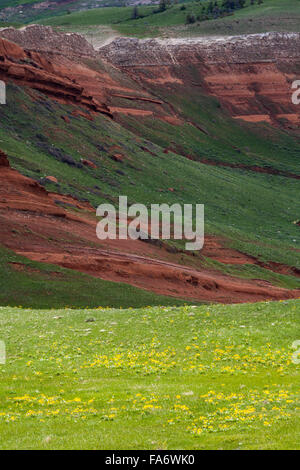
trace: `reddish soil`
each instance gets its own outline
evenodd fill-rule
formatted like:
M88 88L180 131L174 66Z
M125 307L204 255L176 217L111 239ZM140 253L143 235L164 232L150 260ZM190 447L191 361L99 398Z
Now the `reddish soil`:
M265 121L275 125L300 126L300 111L291 101L291 82L298 77L296 71L298 66L299 54L291 39L274 35L264 42L259 37L251 40L262 49L261 55L272 58L258 61L255 51L256 46L251 47L251 42L246 40L221 44L212 42L209 46L201 43L171 45L163 46L156 42L140 43L124 39L117 40L99 50L98 56L107 63L105 67L99 66L96 51L79 35L64 35L42 26L32 25L21 30L5 29L0 34L0 68L0 80L9 80L41 91L53 98L64 103L80 104L93 112L100 112L112 117L121 114L143 117L153 116L175 125L181 125L183 122L168 105L156 96L164 96L164 91L180 93L189 89L191 94L201 92L215 96L233 117L250 122L258 122ZM127 100L128 105L120 106L120 100ZM83 113L83 118L92 119L92 115ZM119 73L110 64L119 67Z
M20 254L37 261L50 263L77 270L104 279L127 283L162 294L190 299L227 303L296 298L300 297L300 290L289 290L276 287L265 281L259 280L244 280L225 275L213 270L180 265L182 253L170 253L158 246L140 241L124 240L99 241L95 236L96 220L92 209L88 203L82 203L69 196L49 193L36 182L23 176L8 166L8 161L5 155L0 153L0 243ZM219 240L208 237L203 254L229 263L242 264L254 261L249 257L230 249L222 248ZM76 206L81 212L72 213L72 206ZM67 211L64 207L71 207Z
M300 110L292 102L291 83L298 78L300 34L269 33L229 38L206 39L202 38L170 40L148 40L138 41L127 38L117 38L99 50L99 55L115 65L146 89L151 90L154 95L164 96L164 93L156 93L164 88L169 93L176 89L177 94L188 89L192 93L205 93L217 97L222 106L228 110L233 117L254 123L264 121L272 124L296 127L300 127Z
M119 113L139 115L152 115L153 111L143 109L143 104L151 105L161 113L161 101L141 90L136 89L136 83L133 89L123 86L120 81L113 79L105 70L100 70L97 62L93 57L89 57L89 65L85 65L85 61L81 58L55 53L44 52L40 53L35 50L27 50L19 45L0 37L0 80L12 81L19 85L35 89L62 103L80 105L86 108L91 112L101 112L113 118L113 113ZM113 99L125 99L134 103L133 107L121 108L112 104ZM73 114L93 121L93 116L78 109ZM63 120L68 121L66 117L62 115Z

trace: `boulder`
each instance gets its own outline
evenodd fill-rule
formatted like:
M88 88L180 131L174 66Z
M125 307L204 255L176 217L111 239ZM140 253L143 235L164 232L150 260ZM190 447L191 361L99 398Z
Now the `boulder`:
M81 159L81 163L85 166L95 169L98 167L91 161L86 159Z

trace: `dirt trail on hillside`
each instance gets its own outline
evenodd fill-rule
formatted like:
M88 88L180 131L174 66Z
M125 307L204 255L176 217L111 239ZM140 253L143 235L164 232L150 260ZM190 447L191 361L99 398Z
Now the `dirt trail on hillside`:
M288 290L272 286L269 282L258 280L244 280L225 275L213 270L180 265L182 254L168 252L162 248L142 241L124 240L99 241L96 237L96 220L92 207L71 197L48 192L36 182L23 176L15 170L11 169L5 155L0 152L0 243L20 254L37 261L55 264L80 271L102 279L126 283L161 294L189 299L227 303L296 298L300 297L300 290ZM251 258L230 249L223 249L224 258L231 262L235 260L239 263L251 262ZM220 243L209 236L206 254L221 252ZM76 211L71 212L72 205Z

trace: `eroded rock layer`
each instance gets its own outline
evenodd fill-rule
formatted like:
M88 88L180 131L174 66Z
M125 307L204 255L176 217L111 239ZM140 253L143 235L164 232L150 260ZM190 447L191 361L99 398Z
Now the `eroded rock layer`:
M137 116L152 116L155 110L147 108L147 102L156 105L157 114L168 119L175 117L170 109L161 110L162 103L156 99L154 87L191 87L196 90L216 96L233 117L252 122L264 121L276 124L300 126L300 107L292 103L292 83L299 78L300 62L300 33L271 33L222 38L200 39L139 40L134 38L118 38L96 51L88 41L78 34L66 34L55 31L50 27L31 25L18 30L7 28L0 30L0 79L11 78L16 81L30 86L67 102L80 103L95 111L103 112L111 116L120 113ZM120 74L117 78L113 71L99 68L99 61L118 67ZM128 101L128 105L115 106L113 96ZM128 87L127 76L139 83Z
M28 50L34 50L41 52L60 53L69 56L75 56L88 57L92 56L96 53L93 48L81 35L74 33L65 34L54 30L51 27L33 24L16 30L14 27L4 28L0 29L0 36L19 45Z
M115 97L132 101L137 101L143 112L145 103L151 103L160 109L161 102L138 87L136 83L130 84L125 74L118 73L114 67L103 64L93 48L82 36L75 34L67 34L56 32L51 28L37 25L31 25L18 30L11 28L0 29L0 79L6 82L13 81L20 85L36 89L61 102L82 105L91 111L104 113L111 117L118 112L118 107L111 106L111 98ZM135 112L135 105L128 106L129 112Z
M31 87L59 100L63 102L82 105L93 111L96 111L111 115L105 103L92 96L81 83L77 83L71 76L64 72L64 69L60 68L56 59L51 60L39 52L27 51L20 46L6 39L0 38L0 79L6 82L13 81L19 85ZM66 59L64 59L64 68L67 69L68 64Z
M99 55L128 73L136 76L146 83L161 85L194 86L218 98L234 117L254 122L265 121L277 124L283 118L296 125L300 125L300 109L292 101L292 82L299 78L300 56L300 33L269 33L237 37L204 39L142 40L127 38L119 38L97 51Z

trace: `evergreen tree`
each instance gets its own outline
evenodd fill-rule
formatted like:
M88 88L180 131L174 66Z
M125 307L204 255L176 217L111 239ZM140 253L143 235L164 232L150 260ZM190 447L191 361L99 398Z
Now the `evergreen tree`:
M218 18L220 15L220 11L217 1L215 1L213 8L213 16L214 18Z
M138 7L136 6L134 6L132 13L132 14L131 18L134 19L138 19L139 17Z
M162 12L166 10L167 6L166 0L160 0L159 7L159 12Z
M207 7L207 12L208 14L212 14L214 7L213 3L211 0Z

